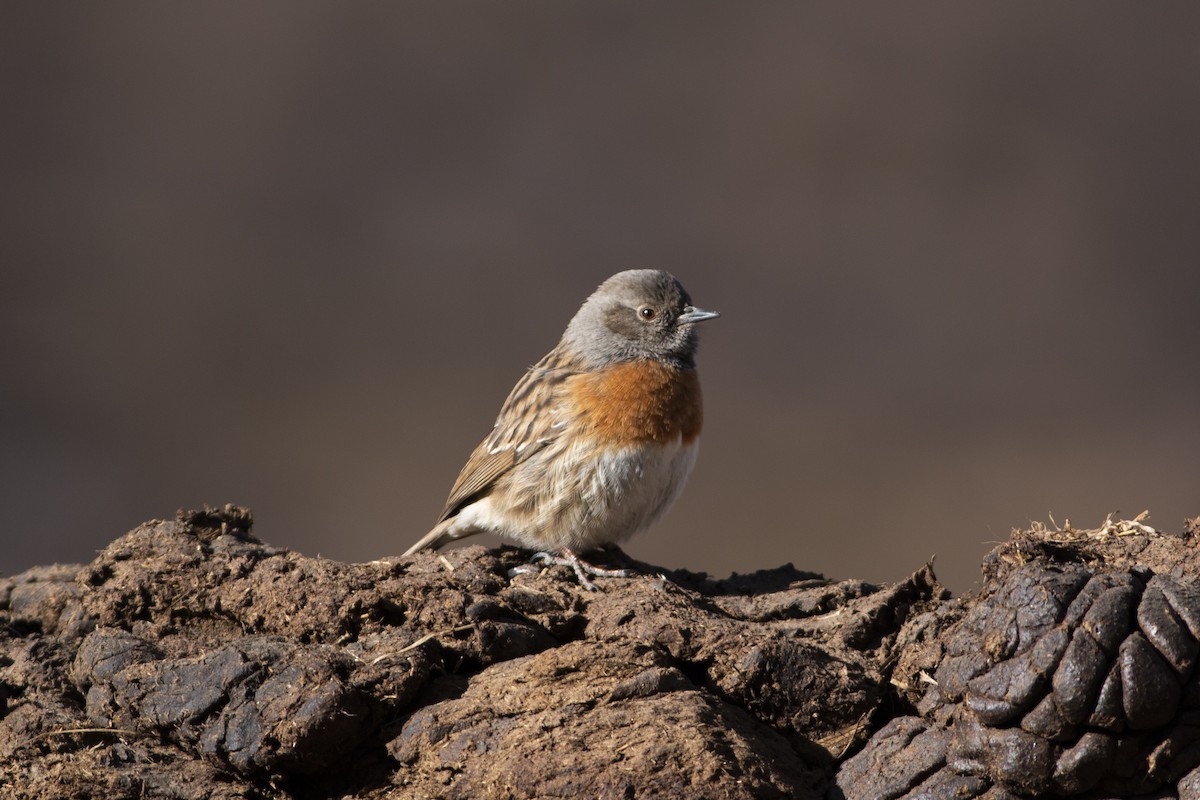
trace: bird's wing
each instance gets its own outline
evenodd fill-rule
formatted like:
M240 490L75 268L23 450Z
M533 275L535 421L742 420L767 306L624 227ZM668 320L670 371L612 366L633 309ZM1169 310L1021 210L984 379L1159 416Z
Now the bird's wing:
M560 435L566 423L558 405L565 380L577 371L561 358L556 349L532 367L515 386L502 407L492 431L471 454L454 484L439 520L443 521L456 514L466 505L487 493L501 477Z

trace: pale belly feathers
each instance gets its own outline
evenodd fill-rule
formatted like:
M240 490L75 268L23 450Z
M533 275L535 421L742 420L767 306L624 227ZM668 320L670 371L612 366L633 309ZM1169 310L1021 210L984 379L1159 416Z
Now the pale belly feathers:
M500 490L510 494L502 512L489 495L463 508L448 533L452 539L477 531L489 531L528 547L543 549L568 548L582 552L604 545L622 542L652 524L679 495L695 462L699 443L698 437L684 445L680 437L666 443L608 450L598 457L594 449L552 445L517 467ZM566 500L578 494L578 503Z

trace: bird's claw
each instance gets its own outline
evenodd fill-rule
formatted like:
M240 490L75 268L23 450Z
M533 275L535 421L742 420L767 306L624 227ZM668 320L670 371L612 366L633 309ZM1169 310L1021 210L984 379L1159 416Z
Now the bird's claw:
M573 570L580 585L588 591L599 591L598 585L589 578L594 577L628 578L636 575L635 571L624 569L607 569L595 566L579 557L575 552L565 548L556 554L544 551L535 553L530 559L530 563L510 569L508 573L510 578L520 574L525 574L546 566L566 566Z

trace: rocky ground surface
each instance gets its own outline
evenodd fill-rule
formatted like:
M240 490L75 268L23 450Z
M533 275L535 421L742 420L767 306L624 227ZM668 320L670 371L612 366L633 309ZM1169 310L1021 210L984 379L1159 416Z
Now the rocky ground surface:
M1165 536L1136 522L1112 523L1097 531L1037 530L1018 534L987 557L980 594L952 600L925 566L894 586L829 581L789 566L721 579L631 562L616 551L599 560L640 571L634 579L602 579L603 592L585 592L564 567L508 578L527 553L477 548L349 565L273 548L253 538L249 512L229 505L147 523L112 543L92 564L42 567L0 581L0 796L19 798L370 798L844 798L1200 798L1200 686L1195 669L1200 643L1200 530Z

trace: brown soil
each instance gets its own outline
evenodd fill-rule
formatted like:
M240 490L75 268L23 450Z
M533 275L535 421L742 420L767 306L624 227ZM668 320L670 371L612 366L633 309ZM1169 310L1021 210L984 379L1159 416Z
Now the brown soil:
M989 555L979 597L951 600L926 566L893 587L830 581L789 566L723 579L636 563L614 550L598 560L638 570L638 578L601 580L603 592L585 592L564 567L508 578L526 553L477 547L362 564L342 564L269 547L250 536L250 512L229 505L147 523L109 545L92 564L35 568L0 583L0 796L19 798L647 798L824 798L1107 796L1184 796L1200 779L1200 697L1195 676L1200 622L1195 538L1133 528L1094 532L1040 530L1021 534Z

